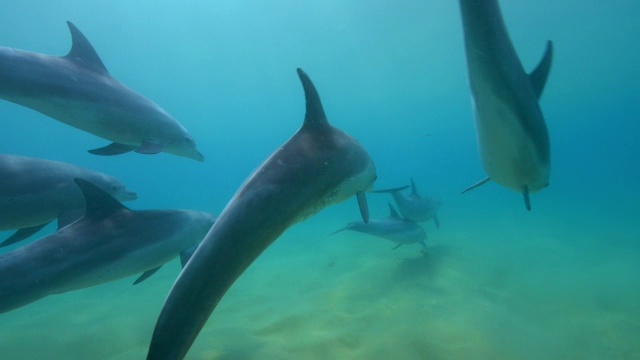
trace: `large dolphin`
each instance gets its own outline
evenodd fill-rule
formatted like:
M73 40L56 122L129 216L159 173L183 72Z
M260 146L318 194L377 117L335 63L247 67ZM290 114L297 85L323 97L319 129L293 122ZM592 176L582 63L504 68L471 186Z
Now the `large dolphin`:
M109 74L95 50L86 38L73 23L67 21L72 37L71 51L66 56L58 57L35 53L0 46L0 98L28 107L69 125L114 142L102 148L89 151L98 155L115 155L131 151L146 154L165 152L201 161L205 158L196 149L195 142L183 126L156 104L124 85Z
M529 75L525 72L508 35L497 0L460 0L468 73L473 101L478 143L481 159L488 178L464 191L470 190L491 180L523 194L527 209L531 210L529 194L540 190L548 185L550 168L550 149L548 131L538 102L547 79L552 61L552 43L548 41L545 54L537 67Z
M98 172L66 163L28 157L0 154L0 230L20 229L1 243L0 247L9 245L22 240L34 234L53 220L57 218L59 229L78 219L84 211L85 203L83 195L74 182L75 178L79 177L90 181L112 196L121 201L133 200L138 197L134 192L128 191L122 182L111 176Z
M426 241L427 235L424 229L414 222L400 217L391 204L388 204L390 212L389 217L380 219L372 219L367 223L361 221L351 222L344 227L332 233L331 235L345 230L349 230L363 233L388 240L398 244L394 249L403 245L417 243L422 246L422 250L425 254L427 250Z
M46 296L92 286L140 273L144 274L135 282L138 283L154 273L161 266L182 253L185 257L189 256L214 222L214 217L207 213L183 210L156 210L136 211L130 210L96 186L83 179L76 179L86 199L86 213L81 219L48 236L0 256L0 313L9 311L40 299Z
M414 222L426 222L432 218L437 228L441 227L437 212L442 205L442 202L434 198L427 196L421 196L418 192L414 182L412 178L410 178L411 184L411 192L407 197L400 192L409 186L380 190L375 190L374 193L390 193L396 202L397 205L400 212L404 218Z
M315 214L325 207L344 200L356 194L364 222L368 221L368 210L364 193L371 188L376 176L374 164L366 151L356 140L328 123L318 93L306 73L297 69L306 96L306 115L302 126L294 136L280 147L259 167L247 179L227 205L176 281L168 296L155 327L148 354L147 359L182 359L218 303L232 284L257 257L290 226Z

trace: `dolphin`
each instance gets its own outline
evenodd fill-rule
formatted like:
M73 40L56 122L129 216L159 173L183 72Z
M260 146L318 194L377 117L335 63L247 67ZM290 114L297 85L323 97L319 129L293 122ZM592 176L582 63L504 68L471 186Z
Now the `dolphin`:
M155 154L161 152L165 152L201 161L205 158L197 151L194 140L184 127L169 114L153 102L132 90L111 76L91 44L74 24L67 22L72 38L71 50L66 56L58 57L24 51L6 47L0 47L0 98L28 107L64 123L113 142L109 145L88 152L99 155L115 155L133 151L144 154Z
M74 182L74 178L79 177L90 181L107 193L121 201L133 200L137 198L136 193L127 190L124 184L120 180L108 175L66 163L27 157L4 154L0 154L0 230L20 229L1 243L0 247L9 245L27 238L32 235L57 218L59 229L78 219L84 211L85 203L82 193Z
M411 193L407 196L406 196L399 192L405 189L409 186L380 190L371 191L374 193L390 193L393 197L397 205L400 212L405 219L415 222L425 222L432 219L438 229L440 227L440 223L437 213L442 204L442 202L431 197L425 196L421 196L418 192L414 182L412 178L410 178L411 184Z
M377 177L374 164L367 152L357 141L342 131L330 125L326 117L316 89L304 71L297 69L306 96L306 114L302 127L250 175L227 205L172 287L157 321L151 341L147 359L182 359L185 355L212 312L231 285L258 256L289 227L312 216L327 206L340 202L356 194L364 222L368 222L368 209L363 191L369 191Z
M529 74L525 72L508 35L497 0L459 0L461 8L468 73L474 109L478 143L481 160L488 177L464 191L465 192L492 180L523 195L527 210L531 209L529 194L536 192L548 186L550 169L550 149L548 132L543 115L538 102L546 82L551 67L553 48L552 42L548 41L544 56L535 69Z
M135 283L142 281L154 273L164 264L182 253L188 256L214 223L214 217L209 213L183 210L154 210L138 211L130 210L98 187L79 177L76 181L86 199L86 211L82 218L52 234L0 256L0 314L28 304L47 296L97 285L139 273L144 273Z
M427 250L426 241L427 235L424 229L414 222L403 218L399 215L392 205L388 203L390 212L389 217L381 219L371 219L367 224L361 221L351 222L344 227L334 232L330 235L346 230L356 231L391 241L398 244L394 249L403 245L417 243L422 246L422 250L425 254Z

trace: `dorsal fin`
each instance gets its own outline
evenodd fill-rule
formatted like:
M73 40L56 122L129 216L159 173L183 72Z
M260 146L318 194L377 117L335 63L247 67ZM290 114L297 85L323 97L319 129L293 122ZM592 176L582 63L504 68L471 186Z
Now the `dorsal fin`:
M302 69L298 68L297 72L302 83L305 95L306 105L306 112L304 122L302 128L319 127L328 125L328 122L322 106L318 92L308 76Z
M396 210L395 209L392 205L391 203L388 203L389 208L390 212L390 217L393 218L397 218L399 219L400 217Z
M70 30L72 39L72 45L70 51L65 57L65 58L93 71L100 73L108 74L107 70L94 48L78 28L71 22L67 21L68 26Z
M412 178L410 178L411 184L411 195L413 195L418 196L417 189L414 182Z
M84 217L99 219L105 218L119 211L129 209L117 200L100 188L87 180L80 178L75 178L74 180L84 195L86 205L86 209Z
M537 66L529 75L529 79L533 89L538 99L540 99L543 90L547 80L549 74L552 61L553 53L553 44L551 41L547 41L547 46L544 55L540 62Z

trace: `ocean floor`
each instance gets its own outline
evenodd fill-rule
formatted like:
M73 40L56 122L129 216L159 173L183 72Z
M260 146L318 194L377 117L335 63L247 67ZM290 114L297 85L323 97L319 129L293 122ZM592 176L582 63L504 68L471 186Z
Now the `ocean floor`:
M623 237L635 231L634 224L620 222L614 231L577 231L565 221L550 221L544 228L531 223L524 228L506 220L490 226L480 220L468 222L465 226L454 225L455 218L442 211L442 228L437 231L432 223L423 224L429 233L429 254L421 255L419 246L405 246L392 251L393 243L349 232L326 236L344 223L329 212L291 228L254 263L225 296L190 350L187 359L611 359L640 358L640 325L639 248ZM142 284L131 286L135 277L88 289L50 297L0 316L0 351L2 359L143 359L160 308L180 268L175 260ZM612 237L604 242L603 234Z

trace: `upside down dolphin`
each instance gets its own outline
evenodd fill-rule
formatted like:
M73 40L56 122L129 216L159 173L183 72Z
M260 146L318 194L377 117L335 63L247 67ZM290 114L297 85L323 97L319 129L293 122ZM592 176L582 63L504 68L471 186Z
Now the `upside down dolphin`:
M527 209L531 208L529 194L548 186L550 167L550 149L548 131L538 102L546 82L551 67L553 47L549 40L544 56L536 68L529 75L525 72L508 35L497 0L459 0L463 23L463 29L469 80L472 94L478 143L482 163L488 178L469 188L465 192L492 180L523 195Z
M147 359L182 359L185 355L212 312L226 292L247 267L274 241L290 226L315 214L325 207L344 200L356 194L364 222L368 222L368 209L364 192L369 190L376 178L375 167L366 150L353 138L328 123L318 94L307 74L298 68L298 73L304 89L306 101L306 114L302 127L249 176L227 205L172 287L157 321L152 337Z
M0 243L0 247L9 245L25 239L38 231L56 218L59 229L78 219L84 211L85 203L82 193L74 182L74 178L82 178L89 181L120 201L133 200L138 197L135 193L127 190L124 184L114 177L101 173L66 163L42 159L4 154L0 154L0 230L9 230L18 229L14 234Z
M404 245L417 243L421 246L424 253L428 252L426 243L427 235L424 229L419 225L412 221L402 218L393 207L391 204L388 203L390 214L387 218L377 219L372 219L367 223L361 221L351 222L344 227L332 233L332 235L342 231L349 230L359 232L391 241L398 244L394 249Z
M6 312L38 300L46 296L93 286L139 273L143 273L135 283L142 281L154 273L164 264L180 254L184 263L214 222L214 217L208 213L183 210L150 210L134 211L128 209L98 187L83 179L75 179L86 199L86 211L82 218L52 234L0 256L0 313Z
M186 129L164 110L154 103L126 86L111 76L91 44L74 24L67 22L72 36L72 45L68 55L60 57L34 53L0 46L0 98L28 107L69 125L114 142L102 148L89 151L98 155L116 155L131 151L146 154L165 152L201 161L205 158L196 149L195 141Z

